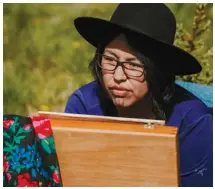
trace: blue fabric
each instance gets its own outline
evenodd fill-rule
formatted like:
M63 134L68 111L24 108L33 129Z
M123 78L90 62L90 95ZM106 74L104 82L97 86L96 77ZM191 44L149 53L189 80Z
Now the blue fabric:
M180 178L181 182L180 186L200 186L204 187L213 185L213 141L212 116L209 112L208 107L204 103L187 91L182 88L178 87L177 91L181 91L186 94L181 99L176 98L173 107L172 112L169 116L167 122L166 120L166 125L178 127L179 142ZM94 115L117 116L117 112L115 107L111 101L106 97L102 93L101 87L95 82L91 82L77 90L70 96L66 105L65 112L70 113Z
M201 100L209 107L213 107L213 87L211 86L203 85L195 83L182 81L177 79L175 83L186 89L196 96Z

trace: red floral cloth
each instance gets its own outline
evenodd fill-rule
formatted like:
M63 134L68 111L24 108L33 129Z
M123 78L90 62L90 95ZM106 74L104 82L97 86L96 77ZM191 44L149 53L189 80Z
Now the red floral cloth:
M59 166L54 143L53 135L51 127L49 120L43 117L37 116L29 117L25 117L17 115L3 115L3 138L4 136L3 145L3 186L31 187L46 186L50 187L53 186L62 186L61 176L60 175Z

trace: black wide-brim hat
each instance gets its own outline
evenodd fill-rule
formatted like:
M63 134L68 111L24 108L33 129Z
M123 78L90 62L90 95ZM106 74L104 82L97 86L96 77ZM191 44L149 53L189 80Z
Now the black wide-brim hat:
M74 20L75 27L84 39L97 48L102 44L108 42L121 33L127 34L128 37L133 39L128 41L134 41L136 48L138 45L138 50L155 62L163 69L175 75L186 75L199 73L202 69L202 68L197 59L187 52L173 45L176 29L176 21L174 15L166 5L159 3L123 3L119 4L109 21L97 18L89 17L79 17Z

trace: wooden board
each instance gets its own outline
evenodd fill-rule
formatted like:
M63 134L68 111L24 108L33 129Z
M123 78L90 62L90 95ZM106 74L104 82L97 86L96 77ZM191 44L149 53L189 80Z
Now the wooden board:
M164 126L164 121L131 119L96 116L90 116L70 114L63 114L47 112L39 112L39 114L50 119L54 135L55 142L60 168L61 174L63 181L63 186L179 186L177 133L177 128Z

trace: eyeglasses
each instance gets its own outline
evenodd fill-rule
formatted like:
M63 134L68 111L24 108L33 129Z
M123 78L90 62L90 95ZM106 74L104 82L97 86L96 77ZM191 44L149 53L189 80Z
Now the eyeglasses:
M117 67L120 66L122 67L124 72L127 76L136 77L141 77L144 73L144 66L145 65L131 62L121 62L109 56L102 54L98 54L97 52L98 58L99 56L98 64L101 68L108 71L112 71L116 70Z

